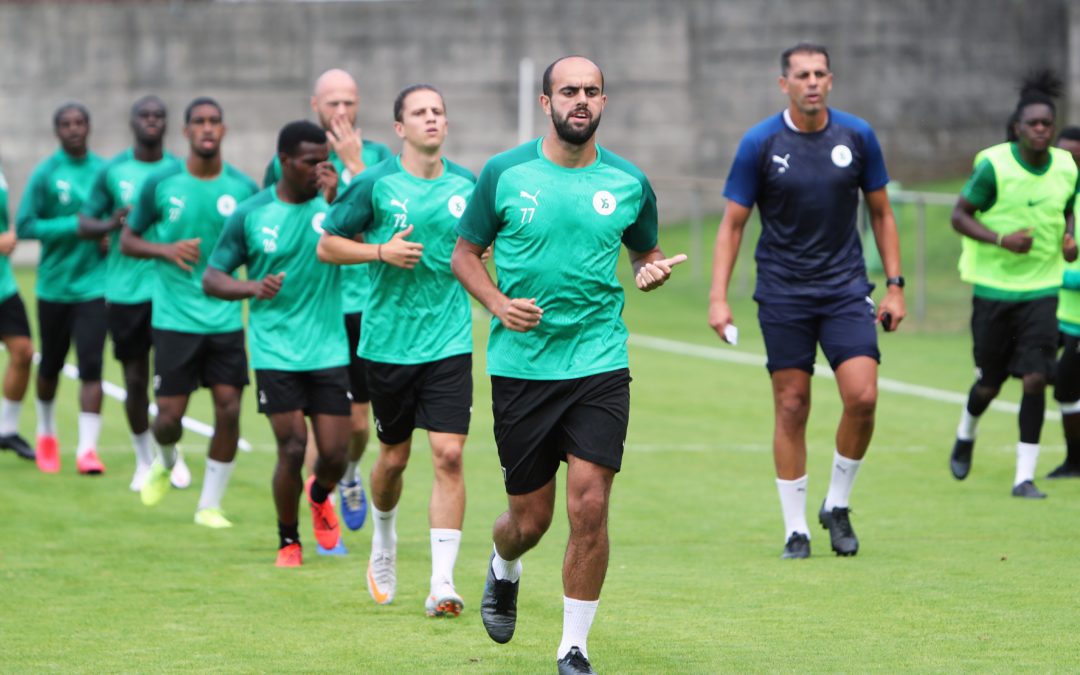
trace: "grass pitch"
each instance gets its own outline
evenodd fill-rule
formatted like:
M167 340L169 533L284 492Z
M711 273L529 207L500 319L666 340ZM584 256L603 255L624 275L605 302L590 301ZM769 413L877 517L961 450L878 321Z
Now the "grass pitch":
M852 494L853 521L862 544L857 558L834 558L825 531L814 528L810 560L780 561L783 531L772 471L770 393L765 368L659 351L631 342L632 418L623 471L615 481L611 517L612 561L589 645L594 667L608 673L787 671L1062 671L1076 668L1071 645L1080 595L1072 578L1078 551L1074 525L1080 518L1080 481L1038 481L1050 499L1034 503L1011 498L1016 417L991 410L981 424L972 475L963 484L952 480L946 465L959 406L883 391L874 443ZM400 508L397 599L384 608L369 599L364 579L371 527L345 535L348 557L317 557L308 521L300 521L306 561L300 570L275 569L276 526L269 485L274 459L271 434L249 391L245 397L241 431L256 449L241 455L224 504L236 528L211 532L191 524L202 476L205 441L189 432L182 443L196 480L189 491L173 491L158 508L146 509L127 488L134 460L120 404L107 400L100 452L109 469L101 478L78 477L74 470L76 385L61 383L59 414L63 467L60 475L45 475L10 453L0 454L0 669L12 672L552 672L561 629L560 565L567 532L562 503L548 537L524 559L517 634L507 646L490 642L479 621L478 605L490 548L490 525L506 505L491 433L490 394L482 359L485 325L478 321L474 419L465 461L469 500L455 582L467 605L459 620L431 620L422 612L430 570L426 512L432 477L427 440L419 433ZM963 329L965 290L942 268L933 311L950 320L909 326L882 338L883 377L963 393L971 381L970 341ZM668 286L650 295L628 290L625 316L632 333L749 354L763 354L752 301L738 299L734 311L742 332L739 348L723 347L706 325L707 274L696 280L681 267ZM825 494L839 405L832 380L815 378L809 434L809 519ZM1039 475L1056 465L1064 454L1058 423L1046 422ZM686 250L686 227L664 229L661 241L669 254ZM194 399L191 414L208 422L210 402L203 392ZM22 417L22 432L33 437L33 387ZM32 276L22 274L23 297L32 310ZM940 246L952 246L954 234L939 231ZM106 378L121 381L110 356ZM366 484L376 447L363 462ZM1002 398L1015 401L1019 390L1011 384Z

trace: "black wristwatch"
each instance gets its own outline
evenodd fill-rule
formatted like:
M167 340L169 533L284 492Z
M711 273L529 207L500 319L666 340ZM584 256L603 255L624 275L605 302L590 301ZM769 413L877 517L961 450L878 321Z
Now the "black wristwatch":
M895 285L902 289L905 285L905 280L903 276L898 276L894 277L888 277L886 280L886 286L891 286Z

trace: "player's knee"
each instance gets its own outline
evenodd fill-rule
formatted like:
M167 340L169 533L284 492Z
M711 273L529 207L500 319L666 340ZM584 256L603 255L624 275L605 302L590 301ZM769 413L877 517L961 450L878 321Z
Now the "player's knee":
M385 471L394 474L398 474L403 473L408 464L410 453L407 445L398 445L396 446L384 446L381 448L379 461Z
M875 414L877 397L877 389L873 386L869 386L844 398L844 413L852 417L867 418L871 417Z
M517 532L519 537L520 543L530 548L540 541L549 528L552 521L552 514L535 513L537 514L531 514L527 517L518 519L517 526Z
M291 436L279 440L278 446L279 460L283 462L292 470L299 472L303 466L305 457L306 443L304 439L296 436Z
M445 474L460 474L462 470L462 464L463 446L459 443L449 443L447 444L441 444L433 448L433 460L436 471Z
M159 444L174 444L182 437L182 428L179 417L170 417L159 413L154 420L152 428L155 439Z
M1036 395L1042 393L1045 389L1047 385L1047 379L1045 375L1041 373L1032 373L1023 376L1022 380L1023 384L1023 393L1029 395Z
M805 423L809 413L810 401L808 392L793 389L777 392L775 399L776 416L781 420L788 423Z
M33 353L33 347L30 339L14 341L8 345L8 349L10 357L10 362L11 367L21 371L29 371L32 363Z
M351 433L353 437L362 436L365 441L367 440L369 433L369 422L366 415L362 416L355 416L351 417Z
M595 533L601 531L606 520L607 506L607 496L604 490L598 488L570 497L567 505L568 515L572 531L582 534Z
M230 396L216 400L214 404L215 414L215 418L218 424L237 424L239 417L241 405L239 396Z

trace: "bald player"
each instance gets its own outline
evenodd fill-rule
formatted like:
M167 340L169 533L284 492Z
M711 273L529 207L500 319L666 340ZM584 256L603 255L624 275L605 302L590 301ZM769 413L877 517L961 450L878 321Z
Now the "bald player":
M364 365L357 354L360 337L361 317L368 300L371 285L368 268L362 265L342 266L342 304L348 339L352 431L346 471L339 485L342 516L350 530L361 529L366 516L367 503L358 469L360 460L366 448L369 436L369 396ZM311 106L327 136L330 147L329 159L339 175L338 195L342 193L353 177L368 168L394 155L386 145L364 139L356 126L359 98L356 81L342 69L331 69L319 76L315 83L311 99ZM263 187L275 184L281 177L280 159L276 155L267 168Z

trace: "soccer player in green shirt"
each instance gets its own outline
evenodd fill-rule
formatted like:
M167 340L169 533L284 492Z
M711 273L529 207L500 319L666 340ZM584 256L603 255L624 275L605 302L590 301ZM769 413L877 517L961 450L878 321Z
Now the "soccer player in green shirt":
M177 163L177 159L163 147L167 115L165 103L158 96L144 96L132 105L129 123L134 136L134 145L111 159L99 173L80 213L80 232L109 237L106 261L105 296L108 328L112 338L115 357L121 362L127 395L124 404L136 457L136 466L129 489L139 493L154 457L148 415L149 355L152 341L151 320L151 280L154 276L153 261L124 256L120 249L120 230L146 179L153 173ZM171 473L172 484L181 489L190 485L190 472L180 455Z
M404 141L400 157L381 163L357 177L331 207L319 253L320 259L339 264L369 263L373 285L364 316L358 353L364 360L380 446L370 483L373 532L367 579L370 594L378 604L390 604L396 592L396 514L415 427L428 430L435 475L429 510L432 572L425 610L432 617L459 616L464 604L453 583L453 570L460 544L465 502L462 453L470 422L472 398L471 359L471 311L467 295L449 269L457 225L476 182L470 171L444 158L442 150L448 127L443 95L429 85L413 85L400 92L394 103L395 132Z
M11 269L10 257L16 246L16 232L9 227L8 196L8 185L1 169L0 172L0 336L9 355L8 363L3 380L3 398L0 402L0 449L12 450L21 458L35 460L35 453L28 443L18 432L18 422L23 401L29 381L33 352L28 318Z
M71 341L75 341L81 384L76 468L80 474L102 474L105 468L96 451L101 426L102 384L102 357L106 333L104 290L105 262L100 236L80 231L78 211L104 161L88 149L87 140L90 130L90 112L80 103L67 103L57 108L53 119L55 132L60 141L60 149L34 169L20 205L16 226L19 239L40 239L41 251L37 280L38 316L41 352L37 381L37 464L42 471L52 473L60 471L60 461L55 418L55 397L60 375Z
M628 332L620 316L625 296L615 275L621 244L628 248L638 288L646 292L663 284L683 255L667 260L659 249L655 195L640 169L597 144L594 136L606 101L603 76L597 65L582 57L565 57L554 62L544 73L540 103L551 121L546 136L489 159L480 174L474 194L458 227L459 240L453 256L453 270L467 290L493 314L487 364L491 375L495 436L510 508L494 522L494 547L481 602L481 618L491 639L504 644L513 637L522 555L537 544L552 522L556 476L560 461L567 461L566 488L570 533L563 565L564 609L563 636L557 651L559 673L591 673L586 642L608 565L607 511L612 480L620 468L629 415ZM494 241L498 287L491 279L480 255Z
M1080 478L1080 261L1073 261L1066 266L1061 290L1057 315L1063 348L1058 362L1054 385L1054 395L1060 406L1067 453L1064 462L1046 475L1048 479L1067 478ZM1063 129L1058 138L1057 147L1069 153L1080 168L1080 127L1071 126ZM1077 208L1074 203L1074 223Z
M340 530L330 495L344 471L350 432L346 333L341 321L340 268L320 262L315 255L328 205L320 190L332 201L339 178L329 162L325 132L309 121L286 124L279 134L277 149L283 174L276 184L242 203L227 221L202 279L207 294L227 300L253 299L250 306L252 361L256 374L260 412L267 414L278 445L278 460L272 481L280 542L276 566L297 567L302 560L297 511L301 491L306 491L313 518L316 541L329 552L340 547ZM301 478L308 433L304 417L310 416L319 457L306 484ZM247 281L230 276L243 264L247 269Z
M369 271L364 265L342 266L343 310L351 361L348 368L350 382L352 430L346 473L339 484L342 514L347 526L352 530L361 529L366 516L367 502L358 468L369 438L369 396L363 360L357 354L362 316L370 291ZM316 79L310 105L317 116L331 147L329 157L340 179L338 193L343 192L352 179L367 168L391 157L392 153L387 146L364 138L356 125L359 103L357 82L342 69L330 69ZM268 166L264 179L264 188L277 181L281 171L279 158L275 156Z
M195 516L195 523L212 528L230 527L220 503L233 468L239 435L240 400L243 387L249 383L240 304L206 296L200 283L209 256L228 216L233 214L238 204L258 191L253 181L222 160L220 145L225 133L222 107L211 98L198 97L186 107L184 133L191 147L187 160L164 169L147 178L134 209L121 233L122 252L132 257L155 259L156 277L151 298L154 359L154 392L159 411L151 428L161 451L141 489L141 501L149 506L159 503L170 487L170 473L177 460L176 444L182 436L182 419L192 393L201 385L210 388L214 407L214 430L210 443L203 487Z
M972 328L977 376L960 419L949 465L955 479L964 480L970 471L977 422L1009 376L1021 378L1024 384L1019 414L1019 440L1012 496L1023 498L1045 498L1033 482L1045 409L1045 386L1054 373L1058 334L1056 314L1065 261L1077 259L1077 247L1073 236L1078 169L1069 152L1052 147L1056 110L1053 99L1061 87L1044 74L1025 82L1015 111L1017 142L1005 142L977 153L974 172L962 192L952 214L952 226L964 237L959 267L962 279L974 285Z

